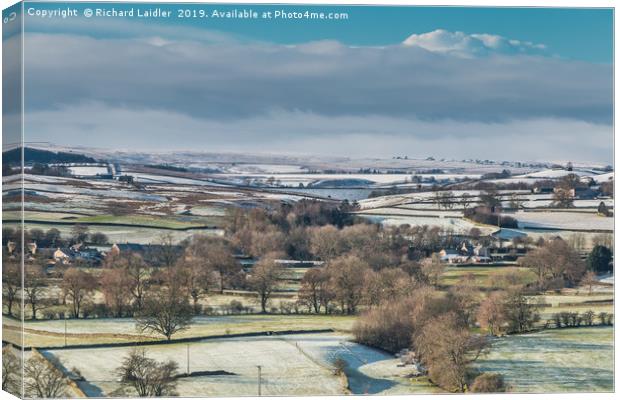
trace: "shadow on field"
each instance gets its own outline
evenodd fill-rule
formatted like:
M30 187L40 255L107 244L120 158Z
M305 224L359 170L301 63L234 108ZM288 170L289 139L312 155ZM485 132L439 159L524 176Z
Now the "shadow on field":
M345 372L348 378L350 391L354 394L378 394L395 386L395 382L385 379L379 379L370 377L359 371L358 369L346 368Z

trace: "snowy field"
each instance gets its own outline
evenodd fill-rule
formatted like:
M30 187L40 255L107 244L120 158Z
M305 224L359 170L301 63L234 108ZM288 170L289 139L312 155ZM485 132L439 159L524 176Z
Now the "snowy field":
M187 369L187 351L189 346L189 372L221 370L231 374L181 378L176 389L180 396L249 396L257 394L257 364L262 366L262 395L329 395L346 393L342 380L333 374L333 363L338 359L343 359L347 365L345 369L351 392L357 394L397 394L430 393L439 391L427 383L421 383L409 380L407 376L415 372L413 367L398 367L399 360L384 352L351 342L347 336L338 334L305 334L296 335L208 340L193 343L145 346L149 356L161 361L170 359L178 362L181 373ZM489 354L484 356L477 364L484 371L497 371L504 375L512 390L518 392L547 392L608 391L613 389L613 328L594 328L550 330L532 334L512 336L496 339ZM67 369L78 368L88 382L83 387L92 395L104 395L112 393L119 387L115 370L131 348L120 348L60 350L47 351L48 355L57 358Z
M333 373L333 362L340 357L349 364L346 372L349 377L352 391L356 393L413 393L417 388L402 377L410 371L392 365L399 361L387 354L367 347L348 342L346 336L326 334L314 335L295 335L276 337L240 338L202 341L189 344L190 356L190 372L222 370L232 374L182 378L176 388L180 396L251 396L257 394L257 364L262 366L262 395L329 395L345 393L344 381ZM105 395L113 392L119 387L115 371L130 349L128 347L99 349L56 350L47 352L55 357L68 369L78 368L89 384L89 395ZM145 346L149 356L161 361L172 359L178 363L181 371L185 372L187 361L187 344Z
M413 206L399 206L398 208L394 207L388 208L377 208L363 211L362 213L366 215L401 216L431 218L461 218L463 215L462 211L455 210L451 211L432 209L421 209L413 208Z
M134 318L106 318L102 319L71 319L67 320L67 332L71 334L106 333L129 334L137 334L136 325ZM203 325L207 325L214 326L222 324L238 324L251 323L257 320L256 316L211 316L207 317L195 317L192 321L192 327ZM26 326L30 329L34 329L58 333L63 333L65 325L64 320L42 320L40 321L27 321ZM276 322L282 318L276 315L274 316L260 316L260 320L264 322ZM246 299L238 298L242 301Z
M498 229L494 228L475 224L461 218L452 218L412 217L404 215L405 216L391 216L367 214L363 213L358 215L365 217L374 222L379 222L385 225L400 226L406 224L413 226L436 226L446 230L452 230L456 233L466 234L474 227L480 229L483 235L486 235L492 233Z
M179 185L186 185L209 186L223 186L223 185L205 180L193 179L180 177L161 175L144 173L134 172L126 172L122 173L133 176L135 181L141 183L157 183L155 184L167 183Z
M543 179L557 179L572 174L582 177L583 176L590 176L594 175L590 172L576 170L572 171L569 171L565 169L547 169L540 171L534 172L518 176L515 176L515 178Z
M77 176L92 176L108 174L108 168L101 166L75 166L68 168L71 174Z
M613 390L613 328L592 327L594 328L553 329L531 334L510 336L496 340L490 353L477 363L482 371L502 373L513 392L534 392L538 393L561 392L608 392Z
M178 230L138 227L123 227L98 225L91 227L91 231L104 233L109 239L110 243L130 243L149 244L160 243L163 234L170 234L175 242L184 240L195 234L214 235L221 236L225 232L221 229L194 229L182 231ZM46 231L52 227L58 229L63 237L71 237L72 225L53 225L47 224L27 223L25 229L30 229L37 228ZM5 225L17 228L17 224L3 224Z
M345 371L348 378L350 390L355 394L394 394L428 393L438 390L430 385L412 383L405 376L417 372L413 366L398 367L400 360L389 354L366 346L351 342L348 337L340 335L292 335L285 338L288 342L293 342L312 358L325 365L332 365L339 358L344 360L347 364Z
M30 190L48 192L44 194L51 197L50 194L57 194L61 196L84 195L96 197L121 198L148 201L165 201L165 197L133 190L105 188L99 189L82 188L69 185L47 184L39 184L25 183L25 189L26 191Z
M519 211L507 215L512 216L518 220L519 224L519 228L543 228L573 230L602 230L613 231L614 225L614 218L600 216L594 213L572 212L537 212Z
M426 192L418 192L394 195L390 195L374 198L367 199L360 201L360 207L364 209L382 207L387 207L397 205L409 205L433 208L437 208L436 195L436 191L428 191ZM511 194L518 194L519 198L537 199L540 196L544 196L545 200L551 197L548 195L534 195L528 190L502 190L497 193L502 196L503 200L508 200ZM459 201L461 196L466 195L472 204L479 201L479 196L481 192L478 190L452 190L452 200Z

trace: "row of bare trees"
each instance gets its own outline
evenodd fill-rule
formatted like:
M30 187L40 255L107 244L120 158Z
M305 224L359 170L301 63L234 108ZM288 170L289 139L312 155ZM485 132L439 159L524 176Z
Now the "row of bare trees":
M304 275L298 295L298 302L307 308L309 312L320 313L330 313L338 309L343 313L350 314L356 313L361 305L368 306L374 306L386 301L396 301L406 295L416 287L422 284L438 285L440 276L445 268L436 254L419 262L405 260L397 266L378 269L374 268L364 259L354 253L350 253L335 258L327 262L326 266L309 269Z
M566 241L560 238L555 238L541 242L539 247L531 251L524 257L520 261L521 265L530 269L536 273L537 281L537 287L541 290L562 288L566 286L572 286L578 283L582 278L586 272L586 265L576 250Z
M422 259L443 248L455 245L459 239L455 236L453 231L437 227L417 226L386 227L379 224L373 224L349 214L355 208L347 203L337 205L306 200L298 202L293 205L284 204L276 206L272 209L232 210L229 215L226 235L232 246L240 253L258 258L270 253L279 253L288 258L300 260L318 260L327 261L346 254L354 250L374 268L398 265L403 257L411 259Z

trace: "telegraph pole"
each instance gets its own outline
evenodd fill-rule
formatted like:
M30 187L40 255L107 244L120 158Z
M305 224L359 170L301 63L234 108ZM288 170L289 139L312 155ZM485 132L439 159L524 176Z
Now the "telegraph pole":
M65 311L64 316L64 345L66 348L67 344L67 316Z
M187 347L187 374L189 377L190 373L190 346L188 342Z
M258 374L258 396L261 396L261 370L262 366L258 365L257 364Z

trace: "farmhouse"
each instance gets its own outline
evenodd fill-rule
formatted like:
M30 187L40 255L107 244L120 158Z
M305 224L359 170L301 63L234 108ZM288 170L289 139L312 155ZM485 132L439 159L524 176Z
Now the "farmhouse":
M481 243L473 244L467 240L463 240L460 245L458 245L456 249L442 249L439 254L442 261L453 264L466 263L486 263L491 261L491 256L489 248Z
M55 262L59 262L62 264L69 264L71 259L71 250L68 248L57 248L57 249L53 254L52 258L53 258Z
M86 247L80 243L69 247L59 248L52 252L51 261L65 265L71 264L74 262L80 262L92 265L95 265L100 263L102 259L102 254L97 249Z

